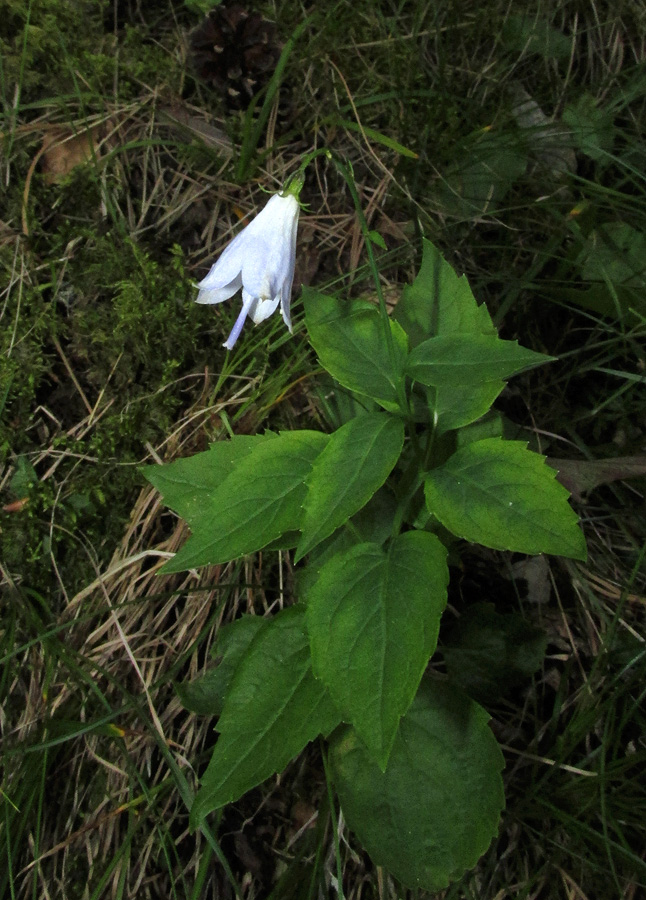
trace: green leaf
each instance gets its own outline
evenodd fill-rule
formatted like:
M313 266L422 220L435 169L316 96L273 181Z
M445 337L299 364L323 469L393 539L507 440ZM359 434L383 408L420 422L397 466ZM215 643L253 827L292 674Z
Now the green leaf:
M329 560L321 569L315 582L308 588L306 619L310 639L314 672L327 686L334 701L355 728L379 766L385 767L401 717L409 707L429 659L436 647L440 618L446 603L448 576L445 548L435 536L421 531L410 531L396 537L385 552L378 544L363 543Z
M531 676L542 665L547 645L547 635L515 613L498 614L491 603L478 603L468 608L450 634L443 649L448 672L451 680L479 702L496 701Z
M226 694L236 669L257 633L263 626L266 621L262 616L245 615L231 623L220 628L217 634L217 640L214 651L218 661L217 666L194 681L175 684L175 688L184 707L197 714L217 716L221 714Z
M491 213L501 202L517 180L525 173L528 161L527 152L518 135L484 129L473 139L453 153L453 163L438 186L438 196L448 213L456 217L470 218Z
M589 94L584 94L574 103L568 104L563 111L563 120L572 130L575 146L593 160L609 160L609 155L613 147L615 132L612 112L598 107L595 99Z
M307 329L322 366L343 386L373 399L386 409L392 411L398 411L398 387L402 379L407 351L406 335L397 323L389 320L396 358L393 367L379 310L371 303L360 300L342 300L338 297L324 295L305 287L303 293Z
M375 492L382 486L399 458L404 442L404 426L401 420L382 412L359 415L332 434L328 444L314 463L307 481L308 490L304 505L305 511L302 527L302 537L297 549L295 562L301 558L365 505Z
M458 277L455 271L430 241L424 239L422 262L419 273L412 284L404 287L402 295L393 312L393 317L403 328L407 334L412 348L431 337L457 333L497 334L485 305L478 306L465 276Z
M362 124L348 119L340 119L335 116L330 116L320 122L320 124L327 124L338 125L346 129L360 133L364 139L367 138L380 144L408 158L415 159L419 158L418 154L388 136Z
M407 371L411 378L437 390L428 392L430 409L437 417L437 427L441 432L470 424L485 414L504 387L503 379L528 368L542 364L554 358L520 347L516 341L505 341L492 334L466 333L454 333L430 338L417 346L409 355Z
M378 231L372 230L367 234L372 243L384 250L387 250L387 246L385 241L382 235Z
M441 466L428 473L425 485L427 506L446 528L459 537L497 549L512 550L528 554L549 553L577 559L586 559L585 540L577 522L577 517L567 502L568 492L556 479L554 470L545 464L545 458L527 449L526 443L491 438L471 443L459 450Z
M278 436L268 431L265 435L248 436L244 435L236 436L231 440L225 440L212 444L209 450L162 465L140 467L143 474L162 494L165 502L191 525L195 517L199 518L205 502L241 461L245 457L262 444Z
M223 681L219 666L208 671L193 681L177 683L174 686L182 706L191 712L200 715L217 716L221 714L224 701L224 696L227 685Z
M186 517L191 527L192 535L172 560L163 567L163 572L176 572L193 567L222 563L259 550L288 532L301 529L302 505L306 492L305 482L313 462L327 443L329 436L313 431L297 431L254 442L250 451L243 444L240 458L233 461L230 473L219 482L209 470L210 457L219 445L206 453L181 461L186 465L175 471L172 483L164 472L148 472L146 476L162 490L166 502ZM217 474L227 470L216 466ZM234 438L229 445L235 445L239 442ZM194 468L189 465L195 460Z
M190 812L191 826L196 828L210 812L237 799L246 792L286 766L305 746L319 734L327 735L338 725L341 719L324 686L312 673L308 641L305 631L303 610L292 606L266 621L251 643L248 652L236 671L217 726L220 735Z
M441 433L468 425L479 419L486 413L505 386L504 381L484 381L480 383L447 385L437 388L427 388L428 401L431 412L436 418L436 429Z
M520 52L537 53L547 59L568 59L571 53L573 38L568 37L559 30L551 26L549 22L537 14L526 14L520 13L507 16L502 29L503 42L509 49Z
M406 887L435 891L442 890L475 864L495 836L504 800L501 771L505 762L488 724L488 715L479 705L451 686L424 679L411 707L402 720L385 773L376 765L352 729L343 729L333 738L330 754L332 774L346 821L376 865L382 865Z
M577 261L582 268L582 274L584 278L591 281L610 282L614 285L622 285L638 287L642 289L646 286L646 234L636 230L626 223L615 222L604 224L589 234L585 247Z
M424 239L422 266L413 284L404 288L402 296L392 315L403 325L413 349L410 356L415 361L423 343L437 337L458 340L460 336L488 337L497 340L497 333L485 305L478 306L465 276L458 277L454 270L444 259L432 243ZM426 391L431 414L436 420L435 424L440 432L461 427L476 420L486 413L505 385L500 379L488 382L478 380L469 384L446 384Z
M467 385L471 388L480 382L498 382L531 367L543 364L554 359L522 347L515 341L502 340L496 336L475 333L440 335L425 341L416 347L409 356L407 364L407 373L416 380L426 385L451 388L455 385Z

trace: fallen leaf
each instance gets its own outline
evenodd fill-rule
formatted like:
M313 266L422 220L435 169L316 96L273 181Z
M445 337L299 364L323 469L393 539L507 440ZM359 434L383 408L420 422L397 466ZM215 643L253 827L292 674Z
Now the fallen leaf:
M584 494L603 484L613 483L614 481L646 476L646 455L639 456L611 458L604 460L570 460L547 458L548 464L557 470L557 478L570 492L576 500L582 500Z
M3 511L9 513L18 512L22 510L29 502L29 497L23 497L2 506Z
M97 158L100 154L100 145L104 135L104 129L102 125L97 125L80 132L75 132L70 129L62 127L53 129L45 135L40 151L41 161L41 167L46 181L51 184L61 181L76 167Z
M516 579L524 579L527 583L527 600L534 603L541 604L547 603L550 598L551 591L549 562L544 554L523 559L511 565L511 575Z

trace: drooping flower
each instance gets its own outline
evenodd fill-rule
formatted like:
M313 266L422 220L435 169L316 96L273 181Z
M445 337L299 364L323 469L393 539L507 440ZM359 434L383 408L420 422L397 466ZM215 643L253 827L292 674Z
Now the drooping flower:
M284 322L291 333L290 299L294 274L296 241L299 210L298 196L303 180L295 180L283 192L273 195L262 210L227 246L207 275L199 284L198 303L208 304L224 302L242 288L242 309L224 346L230 351L233 347L248 315L257 325L273 313L279 305Z

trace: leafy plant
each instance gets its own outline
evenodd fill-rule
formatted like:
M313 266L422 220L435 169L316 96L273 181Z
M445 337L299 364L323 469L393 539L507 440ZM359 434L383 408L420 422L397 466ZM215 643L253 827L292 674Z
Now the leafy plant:
M294 549L294 562L304 561L297 604L267 619L238 618L221 636L221 665L199 682L179 688L187 707L218 716L219 737L190 812L192 826L284 767L311 739L329 737L329 768L347 821L372 857L408 886L440 890L477 861L495 835L503 804L502 755L487 724L488 714L457 685L425 674L436 649L449 578L446 544L451 535L493 548L585 559L585 542L565 490L543 458L521 442L483 435L470 426L487 413L509 377L551 359L498 337L486 308L477 304L465 277L459 278L431 243L425 240L421 270L390 317L372 304L304 290L305 316L310 340L328 374L357 400L356 414L331 433L300 431L236 436L192 457L143 470L170 506L190 524L191 537L164 569L170 572L229 561L264 548Z

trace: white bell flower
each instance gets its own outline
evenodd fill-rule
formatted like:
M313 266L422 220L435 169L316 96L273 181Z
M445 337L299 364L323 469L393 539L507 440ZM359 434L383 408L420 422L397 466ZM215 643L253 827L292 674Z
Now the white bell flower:
M273 313L279 305L284 322L291 333L290 300L294 273L299 204L297 198L303 181L299 181L282 192L272 196L263 209L227 246L207 275L199 284L198 303L211 304L224 302L242 288L242 309L224 346L230 351L233 347L248 315L257 325Z

